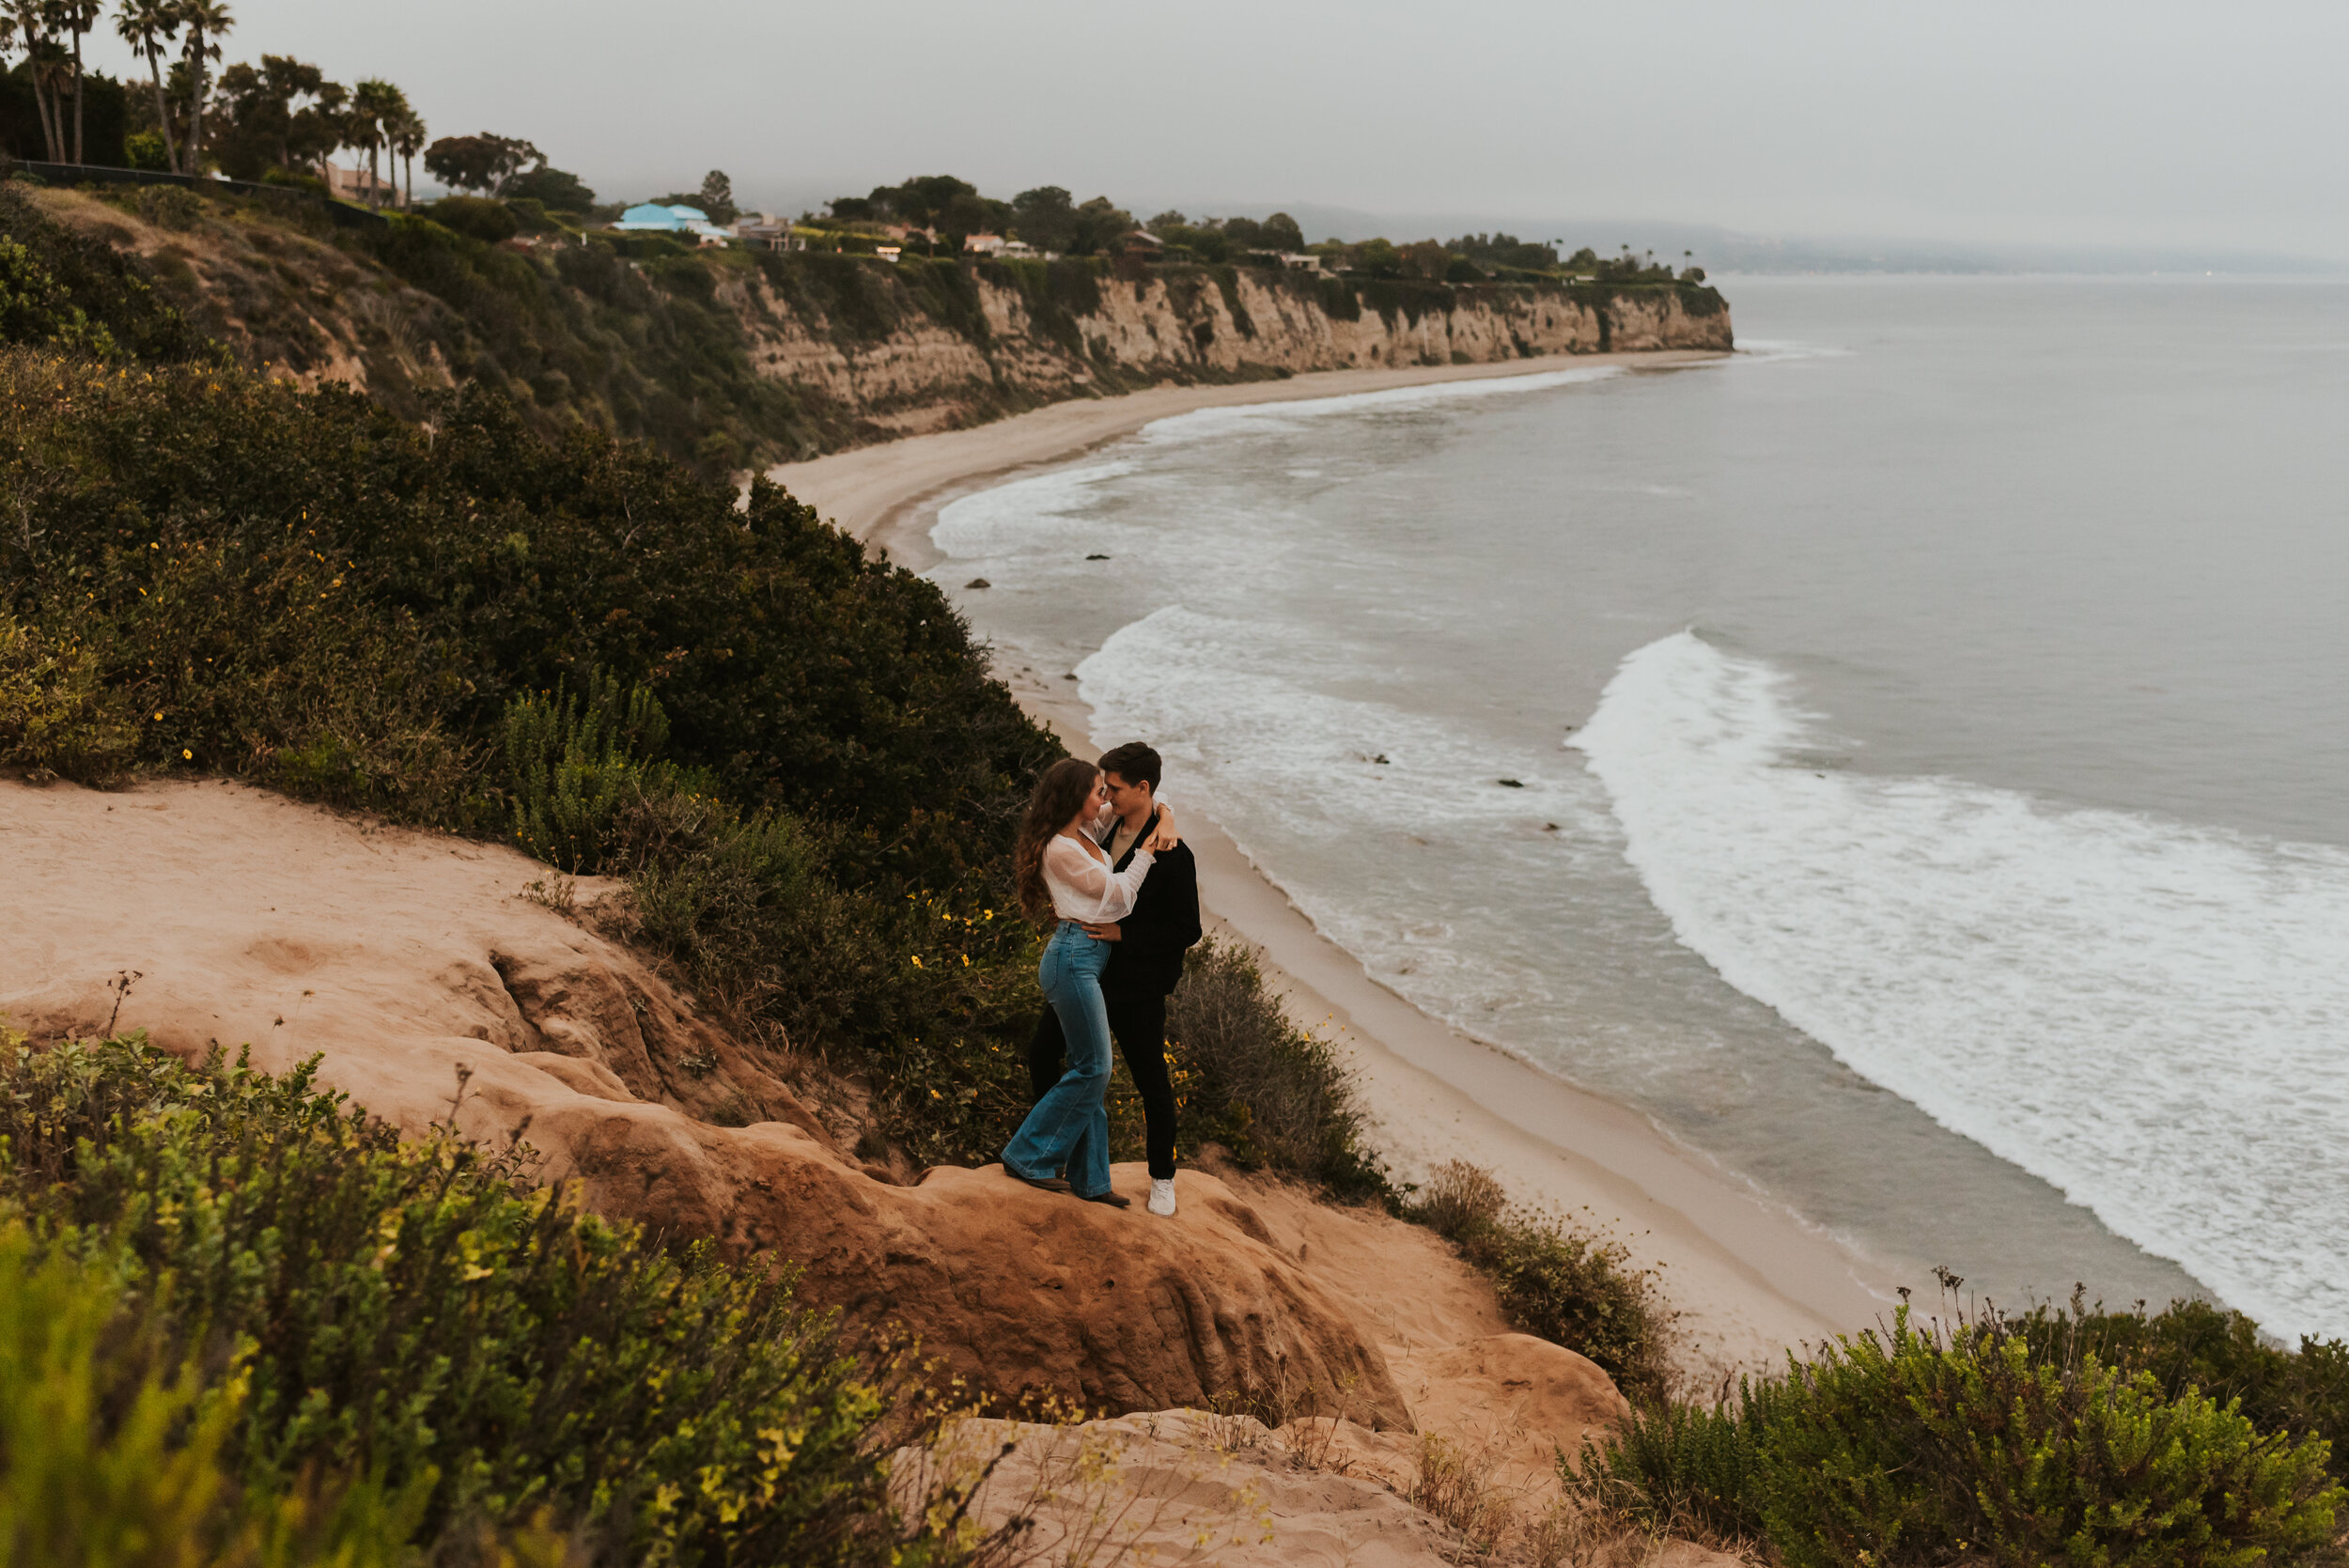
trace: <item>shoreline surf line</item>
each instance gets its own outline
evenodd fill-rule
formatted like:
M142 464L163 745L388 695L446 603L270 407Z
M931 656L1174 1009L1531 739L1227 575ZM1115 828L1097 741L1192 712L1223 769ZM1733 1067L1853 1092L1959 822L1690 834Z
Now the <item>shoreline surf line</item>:
M1780 1365L1786 1348L1872 1324L1896 1298L1883 1271L1670 1138L1641 1113L1572 1085L1431 1017L1374 980L1352 955L1322 934L1215 824L1195 813L1187 823L1211 928L1238 937L1264 953L1268 975L1299 1018L1333 1037L1355 1071L1374 1143L1400 1179L1417 1179L1450 1157L1491 1168L1517 1202L1613 1226L1642 1263L1661 1263L1666 1295L1683 1315L1684 1364L1714 1374ZM921 436L773 471L772 476L840 526L917 571L941 559L927 538L940 506L1025 470L1058 465L1154 421L1198 408L1329 397L1497 374L1535 374L1598 364L1657 368L1711 362L1720 354L1676 353L1544 358L1500 366L1432 367L1423 372L1330 372L1268 385L1162 389L1076 407L1077 416L1020 427L1068 408L1066 404L974 429ZM1024 709L1082 755L1093 752L1088 706L1050 681L998 668Z
M1151 388L1110 397L1066 399L1034 411L967 428L926 433L771 468L765 474L847 532L908 565L901 514L917 504L933 508L953 498L944 491L967 493L1018 469L1062 461L1163 418L1202 409L1313 400L1448 382L1538 375L1588 367L1670 368L1731 359L1732 353L1707 349L1549 356L1488 364L1308 372L1273 381ZM928 553L926 525L922 527L913 557Z

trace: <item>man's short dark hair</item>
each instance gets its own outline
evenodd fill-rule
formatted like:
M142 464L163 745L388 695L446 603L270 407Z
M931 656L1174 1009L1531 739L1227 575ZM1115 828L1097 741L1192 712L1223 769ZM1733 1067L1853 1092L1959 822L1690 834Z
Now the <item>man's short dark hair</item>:
M1155 797L1162 783L1162 759L1158 752L1141 741L1119 745L1104 753L1097 764L1104 772L1114 773L1128 784L1147 784Z

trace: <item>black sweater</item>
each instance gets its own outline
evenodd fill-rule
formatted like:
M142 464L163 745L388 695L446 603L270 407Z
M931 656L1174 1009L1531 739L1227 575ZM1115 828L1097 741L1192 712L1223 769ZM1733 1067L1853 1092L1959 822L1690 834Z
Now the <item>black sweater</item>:
M1185 953L1203 939L1194 859L1187 843L1157 854L1130 911L1119 924L1121 939L1112 945L1112 954L1102 979L1103 989L1162 995L1171 993L1180 980ZM1130 846L1112 868L1121 871L1128 867L1135 849ZM1157 823L1156 814L1134 841L1136 846L1144 841Z

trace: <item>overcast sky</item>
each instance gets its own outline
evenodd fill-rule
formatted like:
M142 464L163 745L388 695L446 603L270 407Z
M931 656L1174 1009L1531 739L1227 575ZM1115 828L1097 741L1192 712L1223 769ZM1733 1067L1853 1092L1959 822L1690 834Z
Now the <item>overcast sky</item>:
M997 196L1044 183L1111 196L1145 217L1162 208L1313 203L1377 212L1677 221L1783 236L1859 235L1986 241L2248 247L2349 258L2349 166L2341 128L2349 4L2007 0L1679 0L1678 4L1214 0L1143 7L1055 0L924 0L813 5L768 0L237 0L228 59L293 53L344 81L381 74L403 85L437 134L486 130L526 137L612 200L692 187L710 166L727 169L746 204L793 207L926 172L955 172Z

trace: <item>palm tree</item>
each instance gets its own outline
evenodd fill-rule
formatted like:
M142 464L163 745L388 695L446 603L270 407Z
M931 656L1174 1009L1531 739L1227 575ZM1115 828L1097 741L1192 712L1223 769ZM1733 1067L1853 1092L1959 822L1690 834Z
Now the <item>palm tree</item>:
M83 39L97 24L102 10L103 0L55 0L55 11L60 26L71 36L70 73L74 106L71 162L78 166L84 162Z
M8 0L12 31L21 31L49 162L64 162L61 106L47 89L54 85L56 48L48 32L54 22L54 7L51 0Z
M117 34L147 60L149 66L158 124L165 145L168 165L175 170L180 165L160 66L163 43L175 35L182 20L178 0L121 0L117 22Z
M352 90L349 118L350 145L365 147L368 161L370 208L380 205L380 173L379 155L398 117L409 110L404 96L395 85L379 79L368 79L358 82Z
M418 114L403 99L397 117L389 128L392 150L405 164L405 182L402 202L403 210L412 210L412 179L413 160L426 143L428 132L426 124Z
M184 172L194 176L202 173L204 106L208 96L207 63L221 57L220 37L234 26L234 16L225 0L179 0L178 8L180 22L189 29L182 54L189 67L192 105Z
M23 29L15 8L0 9L0 72L6 72L8 56L19 47L19 34ZM29 39L25 44L29 61L30 55Z

